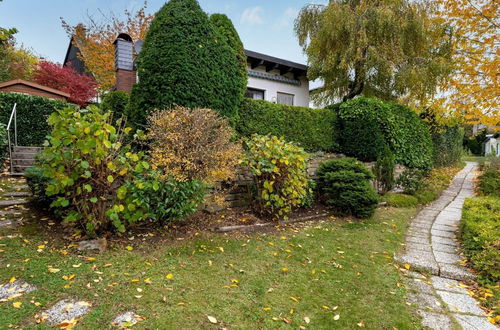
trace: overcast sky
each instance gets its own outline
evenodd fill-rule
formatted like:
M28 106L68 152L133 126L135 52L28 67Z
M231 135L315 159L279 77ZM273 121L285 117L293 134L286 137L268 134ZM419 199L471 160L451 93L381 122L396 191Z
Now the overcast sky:
M69 42L69 38L61 26L61 16L70 24L75 25L85 19L87 13L98 16L98 9L108 12L112 11L116 14L122 14L125 9L141 8L142 0L5 0L0 3L0 27L16 27L20 31L16 36L18 43L30 48L37 54L55 62L63 62ZM329 0L199 0L202 9L208 13L224 13L231 18L244 44L247 49L305 64L306 60L293 32L293 23L300 9L308 3L327 3ZM164 4L166 0L148 0L148 11L154 13Z

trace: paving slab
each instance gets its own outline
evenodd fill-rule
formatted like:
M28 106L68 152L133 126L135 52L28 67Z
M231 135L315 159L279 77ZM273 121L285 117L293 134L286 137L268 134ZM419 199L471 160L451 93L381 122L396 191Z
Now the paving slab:
M4 207L15 206L25 204L29 203L28 202L28 201L24 199L19 199L17 200L1 200L0 203L0 207Z
M437 290L436 292L447 305L449 309L452 313L462 313L483 316L484 312L477 304L476 300L467 294L444 291Z
M449 316L445 314L433 312L425 310L417 310L417 314L422 318L422 325L431 329L436 330L449 330L453 329L453 324Z
M0 302L4 302L13 299L22 295L36 290L36 287L22 280L15 280L15 281L0 285Z
M430 241L428 237L423 237L407 236L406 238L406 242L410 242L424 244L429 244Z
M461 266L450 264L440 263L442 264L439 264L440 271L439 275L442 277L459 280L466 281L472 280L476 279L476 278L475 274L471 273L468 269L462 266Z
M31 193L26 191L20 191L18 192L9 192L4 194L3 196L6 197L30 197L31 195Z
M431 239L431 241L432 245L437 244L447 245L458 248L459 246L458 242L455 240L454 239L437 236L433 236Z
M432 246L433 251L439 252L456 253L460 250L457 246L453 246L441 244L434 243Z
M435 290L445 291L456 292L454 293L464 294L468 294L467 290L465 288L461 287L459 282L455 280L448 279L436 276L432 276L431 278L432 284Z
M461 327L466 330L498 330L498 328L492 324L484 317L473 316L471 315L454 314L454 317Z
M53 326L57 326L65 322L80 318L89 312L91 305L87 302L74 299L67 299L60 301L50 308L42 313L44 320L49 324Z
M434 236L436 236L448 238L452 238L452 239L456 237L456 235L454 232L438 230L433 228L431 231L431 235Z
M408 302L416 308L426 310L430 310L438 312L445 312L439 300L436 296L418 292L408 292Z
M455 253L451 253L436 251L434 250L433 252L435 259L438 264L442 263L451 264L455 264L461 261L461 257Z
M412 254L397 255L395 258L397 261L403 264L408 264L412 267L418 269L427 271L434 275L439 275L439 266L434 260L433 254L428 252L422 251L412 251Z
M438 224L434 224L432 227L433 230L445 231L455 233L458 231L458 226L451 226Z
M408 289L409 290L418 292L430 295L434 295L435 294L433 285L426 283L430 281L416 278L405 278L404 281Z
M428 252L432 252L432 249L430 245L428 244L422 244L410 242L409 241L406 245L406 250L416 250Z

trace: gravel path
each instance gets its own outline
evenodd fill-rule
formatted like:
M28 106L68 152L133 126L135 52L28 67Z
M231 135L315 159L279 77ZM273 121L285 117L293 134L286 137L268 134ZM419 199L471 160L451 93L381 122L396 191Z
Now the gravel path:
M421 272L410 272L406 283L409 290L409 302L416 311L422 318L423 325L433 329L459 329L498 330L498 328L489 322L475 299L470 296L465 288L459 281L469 281L475 278L474 274L461 264L460 246L456 236L461 217L464 200L474 195L474 181L477 171L477 163L468 162L464 169L457 174L449 188L443 192L440 198L420 211L409 227L406 239L406 251L402 254L396 256L396 260Z

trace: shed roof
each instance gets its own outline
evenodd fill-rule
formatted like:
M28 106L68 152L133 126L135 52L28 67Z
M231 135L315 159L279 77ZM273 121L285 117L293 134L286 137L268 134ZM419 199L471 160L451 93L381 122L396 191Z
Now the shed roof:
M55 89L35 83L19 79L15 79L17 80L13 80L5 82L0 83L0 90L2 89L10 86L21 85L27 86L53 94L62 96L69 99L70 95L68 93Z

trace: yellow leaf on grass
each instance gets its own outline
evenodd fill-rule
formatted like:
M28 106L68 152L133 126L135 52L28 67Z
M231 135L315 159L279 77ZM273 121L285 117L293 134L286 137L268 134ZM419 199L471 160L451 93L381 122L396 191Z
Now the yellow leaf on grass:
M40 245L36 247L39 249L43 249L47 246L43 245Z
M266 311L270 311L273 309L270 307L264 307L263 310Z
M152 280L150 278L146 278L144 281L144 283L148 284L152 284Z
M126 250L131 251L133 250L133 247L131 246L126 246Z
M14 308L19 308L17 309L21 308L22 304L22 302L16 302L12 303L12 304Z
M408 264L404 264L404 268L408 270L410 269L410 265Z
M295 297L291 296L290 295L290 299L296 302L299 302L299 299Z
M303 318L304 322L307 324L311 323L310 322L310 318L306 316L306 317Z
M207 317L210 322L210 323L217 324L218 322L216 318L212 316L207 316Z
M174 275L170 273L166 275L166 278L169 279L173 279Z
M48 270L50 273L56 273L60 272L60 269L49 267Z
M361 322L357 323L358 327L363 327L364 329L365 325L364 321L359 321Z
M340 315L338 314L336 315L335 315L333 319L336 321L340 319Z
M12 283L16 281L16 279L17 278L13 277L9 280L9 283Z
M290 269L286 267L282 267L281 270L283 272L288 272L289 270Z

